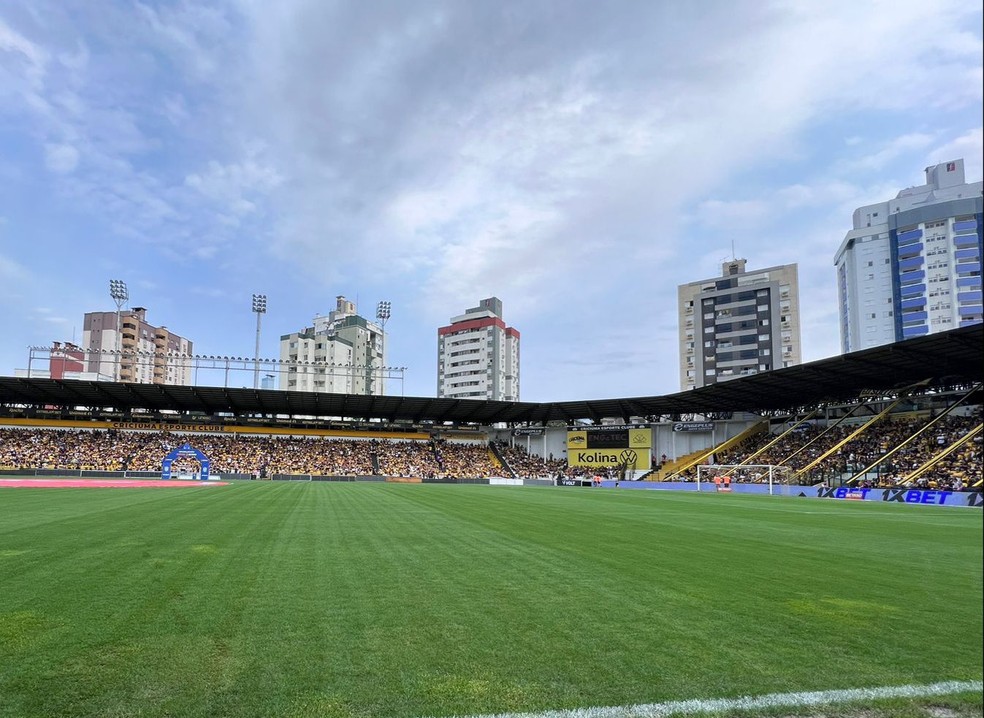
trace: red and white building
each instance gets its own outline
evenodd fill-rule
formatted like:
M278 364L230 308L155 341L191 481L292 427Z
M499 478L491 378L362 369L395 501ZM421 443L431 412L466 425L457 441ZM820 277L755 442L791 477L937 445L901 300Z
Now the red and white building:
M53 341L50 348L42 347L31 347L31 358L28 365L28 369L15 369L15 376L29 378L41 378L59 380L112 381L112 376L88 371L86 367L85 349L71 342L65 342Z
M507 326L502 319L502 301L495 297L480 300L479 306L468 310L463 314L450 319L451 324L438 328L438 369L437 398L457 398L506 401L520 401L520 333L515 329Z
M68 378L77 378L84 370L84 354L81 348L72 343L67 342L63 345L55 340L52 344L51 352L49 356L49 378L57 380Z

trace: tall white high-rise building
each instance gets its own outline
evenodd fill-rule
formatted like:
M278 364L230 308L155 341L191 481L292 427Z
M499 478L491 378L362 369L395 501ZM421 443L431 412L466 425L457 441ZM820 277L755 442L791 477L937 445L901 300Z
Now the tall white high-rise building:
M781 265L759 270L746 271L746 259L734 259L722 264L722 276L678 286L680 361L680 386L685 390L709 385L735 378L799 364L801 360L801 352L797 264Z
M480 300L478 306L450 319L451 324L438 328L438 363L437 394L438 398L463 398L508 401L520 401L520 334L516 329L506 326L502 318L502 301L495 297Z
M84 315L82 346L86 376L112 377L124 382L173 385L192 385L193 372L191 363L187 357L193 353L193 342L170 331L164 326L156 327L146 321L146 309L141 306L119 312L91 312Z
M846 353L981 322L982 312L981 258L982 252L982 181L966 184L963 159L933 165L925 169L926 184L900 191L895 199L861 207L853 212L853 225L835 255L842 351Z
M357 314L356 305L338 295L335 309L326 316L319 315L314 318L313 325L300 331L280 336L280 359L283 367L279 376L279 388L283 390L371 395L383 395L385 365L383 329L380 325Z

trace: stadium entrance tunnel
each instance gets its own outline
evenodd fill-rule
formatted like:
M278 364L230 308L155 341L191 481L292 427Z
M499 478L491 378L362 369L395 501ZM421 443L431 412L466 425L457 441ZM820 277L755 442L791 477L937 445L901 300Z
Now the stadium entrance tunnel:
M175 459L186 457L194 458L199 462L201 469L199 478L203 481L208 481L210 472L210 459L200 450L191 446L188 442L174 449L163 458L161 480L167 480L171 479L172 473L172 465Z

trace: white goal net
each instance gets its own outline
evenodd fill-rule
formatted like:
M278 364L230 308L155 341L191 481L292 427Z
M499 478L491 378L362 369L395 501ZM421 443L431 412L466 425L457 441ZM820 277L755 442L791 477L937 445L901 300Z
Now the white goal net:
M769 495L789 495L790 482L793 472L790 467L764 464L741 464L737 465L717 464L697 465L697 491L732 492L735 484L767 484Z

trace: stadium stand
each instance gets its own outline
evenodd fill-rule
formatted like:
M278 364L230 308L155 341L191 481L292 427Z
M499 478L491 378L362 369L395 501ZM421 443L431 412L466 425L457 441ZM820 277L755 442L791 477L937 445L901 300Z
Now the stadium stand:
M978 405L968 414L938 417L928 415L918 416L887 417L882 421L868 420L829 426L822 422L806 423L780 434L759 434L738 446L715 453L715 463L724 465L761 464L789 467L800 484L845 483L867 487L888 488L904 485L955 490L960 490L980 484L982 473L981 431L982 411ZM728 472L735 482L761 482L766 480L760 470L739 468ZM918 469L938 455L940 459L919 477L908 478ZM696 470L692 468L673 478L686 481L696 480Z
M520 446L511 446L501 441L496 443L496 449L504 462L510 477L533 479L540 478L554 478L568 473L567 461L554 459L553 457L544 458L534 454L530 454L526 449Z
M338 475L434 478L468 478L500 475L506 469L492 461L487 445L443 440L316 439L289 437L232 436L107 430L0 429L0 469L29 469L160 472L163 458L170 450L190 441L210 457L213 473L224 474L334 476ZM186 460L174 466L176 472L198 470Z

